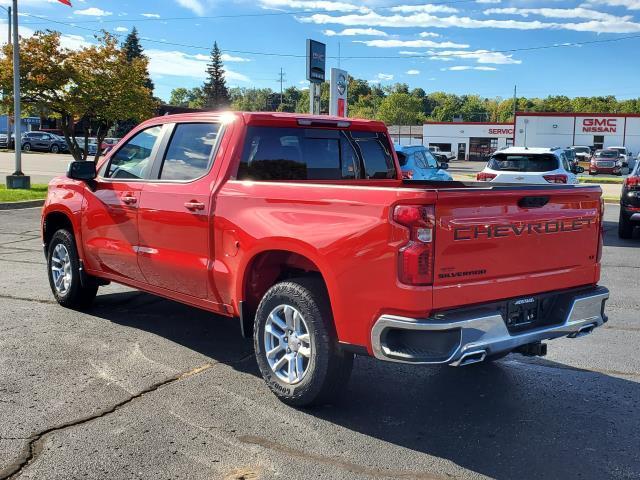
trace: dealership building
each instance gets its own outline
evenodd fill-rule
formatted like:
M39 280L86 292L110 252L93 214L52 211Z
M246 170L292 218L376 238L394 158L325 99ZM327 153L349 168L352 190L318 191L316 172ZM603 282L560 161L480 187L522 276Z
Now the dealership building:
M458 160L484 160L497 149L513 144L513 123L449 122L428 122L423 125L423 133L422 144L426 146L434 146L439 147L441 151L453 152Z
M419 145L439 147L441 151L452 152L458 160L486 160L495 150L512 145L534 147L566 147L574 145L592 146L597 149L615 146L626 146L631 152L640 153L640 114L610 114L531 112L517 112L514 123L459 122L427 122L421 126L389 126L389 132L394 142L403 145Z
M515 121L515 145L533 147L547 147L556 146L565 147L575 145L592 146L598 149L616 146L625 146L629 150L636 153L640 151L640 114L600 114L578 113L517 113Z

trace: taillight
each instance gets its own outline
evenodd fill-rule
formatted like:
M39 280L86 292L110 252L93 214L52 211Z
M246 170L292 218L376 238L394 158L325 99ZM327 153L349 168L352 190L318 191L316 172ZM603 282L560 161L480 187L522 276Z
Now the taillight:
M477 181L490 181L494 179L497 175L492 173L483 172L479 172L476 177Z
M412 170L405 170L407 171L402 171L402 175L403 179L413 179L414 173Z
M632 189L637 189L640 185L640 177L636 176L631 176L633 177L627 177L624 181L624 187L626 187Z
M603 198L601 196L600 201L600 216L599 221L600 223L598 243L597 251L596 262L600 262L602 256L604 237L605 231L604 227L604 223L605 203Z
M567 184L567 175L561 174L556 174L554 175L545 175L543 176L545 180L549 183Z
M429 285L433 283L434 248L435 211L433 206L411 205L399 205L394 208L393 217L394 221L405 227L409 230L409 241L398 250L398 278L400 282L410 285Z

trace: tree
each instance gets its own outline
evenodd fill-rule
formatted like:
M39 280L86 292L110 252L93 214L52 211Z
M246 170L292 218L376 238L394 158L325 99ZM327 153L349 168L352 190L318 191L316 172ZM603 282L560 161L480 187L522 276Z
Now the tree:
M134 59L147 58L144 54L144 51L140 43L136 27L134 26L131 32L127 36L122 46L122 49L128 62L132 62ZM154 90L154 85L147 71L147 77L145 85L152 94Z
M225 73L223 65L221 51L215 41L211 53L210 62L207 66L207 70L208 78L203 87L205 99L205 107L216 110L223 109L229 106L230 99L224 75Z
M421 100L406 93L390 93L381 103L376 117L389 125L415 125L423 123L425 119L422 110L422 104Z
M69 149L75 160L86 160L88 149L80 147L77 138L77 125L83 126L84 146L91 132L95 135L99 145L104 139L108 131L117 120L128 119L140 121L152 115L156 105L145 85L147 62L145 58L137 58L129 62L113 37L105 33L96 44L76 50L70 50L60 46L60 32L36 32L31 38L23 38L20 43L20 71L22 100L24 104L48 112L53 118L59 118ZM3 101L9 104L12 93L12 50L10 45L4 48L0 63L0 88L11 94Z
M190 89L180 87L172 90L168 104L183 107L197 109L204 107L204 94L201 87L194 87Z

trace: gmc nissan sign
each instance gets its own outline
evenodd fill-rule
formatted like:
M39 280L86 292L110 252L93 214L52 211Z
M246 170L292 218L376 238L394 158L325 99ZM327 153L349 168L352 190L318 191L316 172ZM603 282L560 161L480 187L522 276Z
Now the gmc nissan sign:
M582 133L616 133L617 127L617 118L586 118L582 120Z

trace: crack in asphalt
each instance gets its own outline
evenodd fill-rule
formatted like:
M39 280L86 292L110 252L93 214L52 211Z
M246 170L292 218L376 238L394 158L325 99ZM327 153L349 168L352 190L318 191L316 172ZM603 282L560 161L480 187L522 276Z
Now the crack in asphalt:
M254 435L244 435L237 438L239 441L246 444L258 446L287 456L309 461L315 464L319 464L338 468L359 475L375 478L386 479L386 478L399 479L440 480L451 477L450 475L444 476L438 476L418 471L394 470L365 466L357 464L345 459L333 458L323 455L295 449L266 438Z
M165 386L198 374L212 367L214 363L206 363L195 368L155 383L136 394L132 395L110 407L99 412L73 421L66 422L56 426L48 428L31 436L28 443L23 450L19 459L12 464L0 471L0 480L7 480L16 478L34 461L35 461L44 449L44 442L47 436L53 433L61 431L71 427L79 426L111 414L135 400L146 394L154 392ZM243 356L238 362L244 360Z
M44 266L47 264L43 262L30 261L24 260L15 260L7 258L2 258L4 257L0 256L0 261L4 261L7 262L24 264L39 265Z
M57 305L57 302L55 300L45 299L40 299L27 297L23 297L7 294L0 294L0 299L4 299L21 301L32 302L47 304L53 304Z

